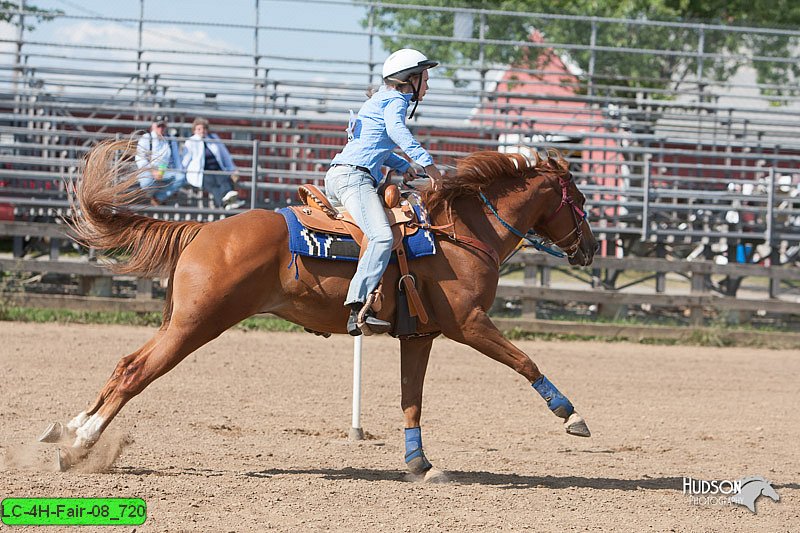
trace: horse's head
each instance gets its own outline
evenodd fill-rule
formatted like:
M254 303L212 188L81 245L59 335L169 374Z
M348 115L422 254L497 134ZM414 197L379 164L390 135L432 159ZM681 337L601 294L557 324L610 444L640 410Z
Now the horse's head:
M444 175L437 188L428 191L424 199L432 213L443 212L451 216L445 206L452 205L453 200L461 196L477 196L484 204L486 215L495 217L504 229L499 231L506 239L501 255L511 253L520 241L526 239L532 243L532 232L562 249L571 264L585 266L590 264L598 247L583 210L585 198L576 187L568 168L568 163L555 151L555 157L542 158L536 151L532 160L520 154L503 154L496 152L476 152L459 161L456 174ZM460 218L475 216L474 211L457 213Z
M549 156L545 164L554 171L547 174L548 186L539 189L546 198L541 214L534 226L534 231L550 240L566 254L570 264L584 266L590 265L599 246L586 219L586 212L584 211L585 197L578 189L568 168L566 162L562 159L556 160Z

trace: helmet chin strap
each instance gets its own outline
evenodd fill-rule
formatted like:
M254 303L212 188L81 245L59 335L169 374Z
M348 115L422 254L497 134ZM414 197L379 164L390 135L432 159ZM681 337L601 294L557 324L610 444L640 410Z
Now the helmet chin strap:
M415 104L408 118L409 119L413 118L416 110L419 103L419 91L421 87L422 79L422 74L420 74L418 83L415 85L412 81L411 85L413 90L413 95L411 99Z

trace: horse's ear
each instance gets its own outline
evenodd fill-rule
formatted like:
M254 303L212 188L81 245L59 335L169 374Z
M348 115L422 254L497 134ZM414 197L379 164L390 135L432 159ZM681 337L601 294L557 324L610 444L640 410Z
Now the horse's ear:
M549 153L548 155L548 166L553 170L557 170L561 168L556 159L554 159Z
M535 164L537 167L541 165L543 161L542 158L539 153L538 150L534 152Z

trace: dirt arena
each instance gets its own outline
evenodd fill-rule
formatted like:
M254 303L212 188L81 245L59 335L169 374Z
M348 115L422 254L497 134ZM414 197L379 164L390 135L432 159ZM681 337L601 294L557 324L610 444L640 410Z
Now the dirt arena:
M402 418L399 406L399 347L390 337L365 339L362 423L368 440L351 444L346 438L351 418L352 340L345 336L324 339L310 335L232 331L198 351L128 404L105 435L92 467L98 472L54 472L55 445L34 444L37 435L52 420L68 421L94 397L119 358L146 341L153 329L109 326L58 326L0 322L0 460L0 497L142 497L148 504L148 520L137 531L612 531L797 531L800 523L800 423L800 352L651 346L622 343L559 343L527 341L518 343L583 413L594 435L589 440L568 436L540 398L518 375L472 350L447 340L436 340L426 382L423 439L428 456L450 479L444 484L419 483L409 479L404 470ZM771 480L782 501L759 498L755 515L742 506L693 505L681 491L684 475L699 479L737 479L756 474ZM112 466L102 471L104 454L130 440ZM0 526L0 530L30 530Z

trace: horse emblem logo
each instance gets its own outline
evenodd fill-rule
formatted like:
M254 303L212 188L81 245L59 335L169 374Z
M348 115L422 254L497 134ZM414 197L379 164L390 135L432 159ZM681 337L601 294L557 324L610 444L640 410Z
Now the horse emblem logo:
M770 498L774 501L779 501L780 497L776 490L771 486L770 482L761 477L756 476L743 478L738 482L741 487L740 491L736 494L730 497L730 502L747 507L752 513L756 514L755 504L756 500L762 495Z

